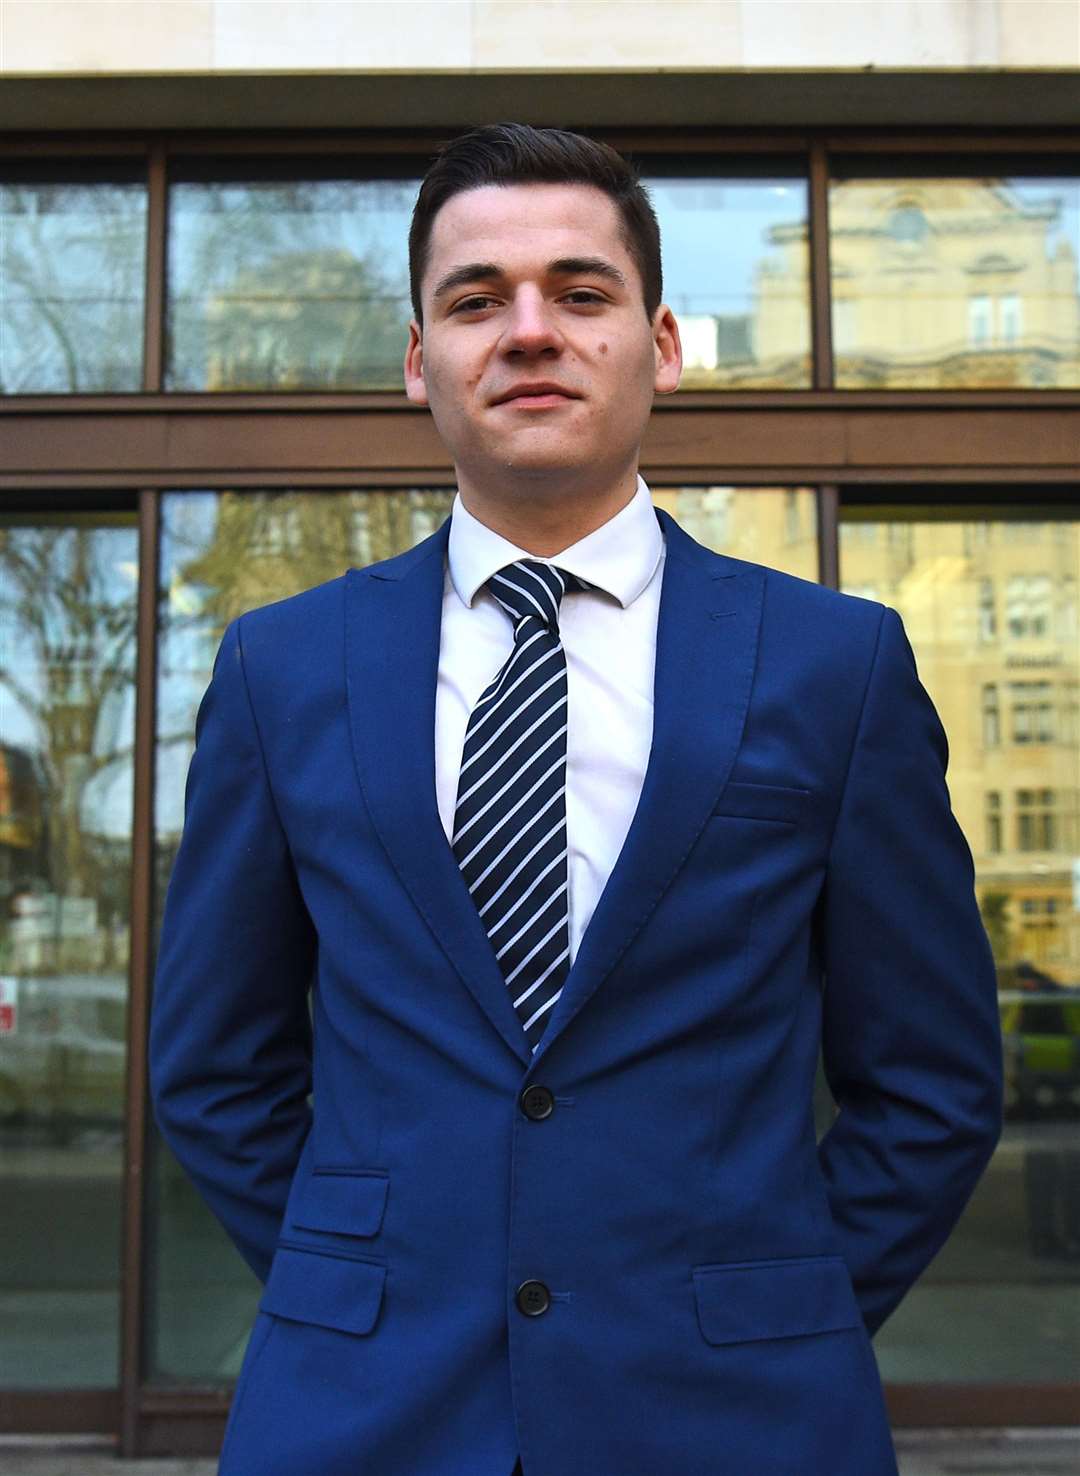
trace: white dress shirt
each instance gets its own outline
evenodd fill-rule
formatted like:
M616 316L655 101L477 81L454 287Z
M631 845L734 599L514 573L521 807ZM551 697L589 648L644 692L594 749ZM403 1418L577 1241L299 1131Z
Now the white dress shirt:
M630 503L593 532L545 562L564 568L599 588L565 594L560 611L560 634L566 657L568 694L566 795L568 860L569 956L572 965L581 939L620 852L638 804L652 740L656 634L665 546L648 488L640 476ZM448 841L452 839L460 764L469 714L514 647L512 621L484 584L495 572L518 559L534 558L469 514L458 493L453 501L445 569L435 720L435 761L438 810Z

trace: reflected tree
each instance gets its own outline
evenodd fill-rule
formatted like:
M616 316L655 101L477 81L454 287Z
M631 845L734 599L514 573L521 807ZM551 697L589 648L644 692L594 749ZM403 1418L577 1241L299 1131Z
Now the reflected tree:
M1008 893L994 890L983 893L979 904L982 921L990 942L993 955L999 967L1009 961L1011 950L1008 917L1010 898Z
M169 380L172 387L217 390L399 388L409 309L404 242L412 186L400 181L301 180L288 182L179 184L174 191L170 263ZM388 214L400 217L400 245L396 253L379 244L376 223Z
M0 184L0 393L125 392L140 389L142 366L143 278L145 267L145 192L141 186L122 184Z
M117 579L116 563L127 560L134 572L136 529L69 526L0 527L0 626L5 634L0 655L0 690L11 728L18 724L21 749L28 752L44 792L35 801L43 834L37 851L45 874L33 879L35 887L62 899L103 897L116 891L112 867L128 868L127 848L108 843L103 803L94 801L94 790L116 774L130 772L133 759L130 700L134 681L136 605L133 580ZM74 962L86 967L85 940L78 939L80 956ZM64 968L63 959L45 961Z
M205 626L215 647L226 624L238 614L341 575L350 566L360 567L400 553L436 530L449 513L454 493L449 489L412 489L397 491L349 491L339 492L285 491L278 493L222 492L218 498L213 533L207 542L176 563L175 582L201 591L189 619ZM181 616L170 616L174 626Z

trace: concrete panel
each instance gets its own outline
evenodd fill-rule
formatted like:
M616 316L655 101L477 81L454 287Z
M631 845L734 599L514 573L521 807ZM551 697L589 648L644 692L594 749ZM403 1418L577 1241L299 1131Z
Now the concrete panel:
M1080 67L1080 0L625 0L326 0L3 0L0 4L0 71L58 75L289 71L442 72L475 68L480 72L519 69L572 73L675 68L819 69L868 68Z
M749 67L963 67L998 63L998 0L851 0L742 0L742 62ZM1040 7L1027 1L1029 11Z
M739 0L668 0L664 3L613 3L609 0L474 0L473 63L478 69L517 67L595 70L611 67L648 69L669 66L732 66L741 62Z
M77 0L73 3L57 3L53 0L2 0L0 7L0 70L5 72L86 73L178 72L209 69L212 61L212 0L171 0L167 5L148 0Z
M419 70L468 67L471 63L473 0L362 0L358 3L343 3L339 0L278 0L271 5L262 0L218 0L213 6L213 64L216 70L243 71L317 69Z
M1080 66L1080 0L1000 0L999 15L1001 61L1005 66ZM1080 97L1076 109L1080 116Z

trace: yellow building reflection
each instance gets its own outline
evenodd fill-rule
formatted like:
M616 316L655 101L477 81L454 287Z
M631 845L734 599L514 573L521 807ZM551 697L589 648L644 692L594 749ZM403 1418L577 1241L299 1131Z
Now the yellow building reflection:
M1059 983L1080 985L1080 846L1078 831L1080 672L1077 596L1080 567L1080 524L1062 519L945 522L930 515L883 516L881 509L850 508L841 527L841 578L844 591L884 601L899 610L915 652L921 679L934 700L950 740L949 787L954 808L973 851L983 916L1005 985L1016 970L1033 969Z
M1076 269L1080 245L1080 180L1052 179L1024 182L984 179L842 180L830 189L830 228L836 385L843 388L1045 388L1080 385L1080 294Z

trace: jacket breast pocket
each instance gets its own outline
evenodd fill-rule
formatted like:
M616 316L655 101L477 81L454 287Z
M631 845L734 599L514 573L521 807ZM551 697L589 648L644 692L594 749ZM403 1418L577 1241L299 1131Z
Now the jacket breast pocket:
M861 1318L845 1261L838 1254L751 1262L702 1265L692 1268L699 1329L707 1342L716 1345L811 1335L859 1326Z
M713 816L760 820L789 825L798 824L804 813L812 791L803 788L744 782L728 782L713 812Z
M388 1174L383 1170L353 1169L316 1169L299 1188L290 1206L289 1224L300 1229L330 1232L337 1235L371 1237L379 1233L384 1217L389 1187Z
M279 1241L269 1276L259 1303L259 1310L299 1322L317 1325L357 1335L369 1334L375 1326L382 1302L387 1270L385 1264L335 1251L331 1252L287 1241Z

